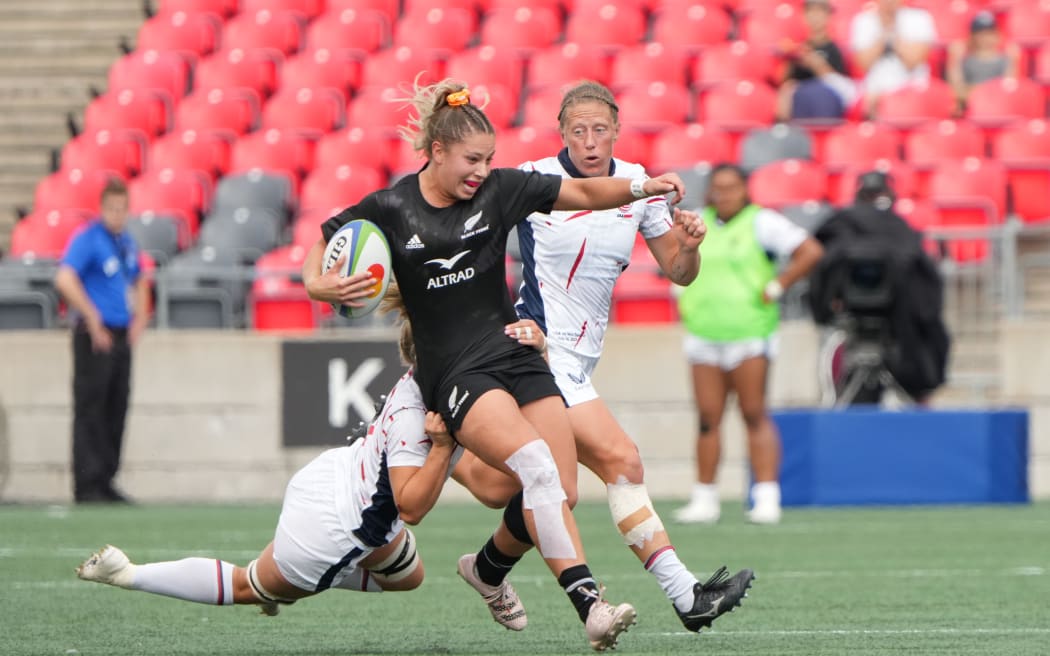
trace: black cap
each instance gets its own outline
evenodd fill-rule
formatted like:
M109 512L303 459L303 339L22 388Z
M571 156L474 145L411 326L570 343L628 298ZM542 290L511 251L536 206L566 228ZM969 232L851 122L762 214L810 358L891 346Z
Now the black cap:
M997 29L997 25L995 17L990 11L980 11L971 19L970 28L971 33L986 30L992 30Z
M893 183L891 175L881 171L873 170L859 175L857 179L855 198L856 201L865 202L871 202L880 197L886 197L893 199L895 195L893 188Z

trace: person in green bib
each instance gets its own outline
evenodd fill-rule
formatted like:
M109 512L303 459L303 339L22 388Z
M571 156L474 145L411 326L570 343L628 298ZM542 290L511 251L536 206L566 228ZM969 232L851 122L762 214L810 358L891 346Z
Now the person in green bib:
M776 352L779 317L779 300L787 288L808 275L824 254L821 244L779 212L750 202L745 171L733 164L720 164L712 169L706 206L701 214L707 226L707 235L701 246L702 271L679 297L679 312L686 331L684 350L691 367L694 395L699 415L699 432L696 447L697 477L689 503L674 513L677 521L715 523L721 515L717 476L721 452L720 426L729 392L735 391L747 431L748 449L754 483L751 492L753 505L747 516L752 523L773 524L780 522L781 510L779 482L780 440L766 408L766 387L769 365ZM789 260L781 273L777 274L777 259Z

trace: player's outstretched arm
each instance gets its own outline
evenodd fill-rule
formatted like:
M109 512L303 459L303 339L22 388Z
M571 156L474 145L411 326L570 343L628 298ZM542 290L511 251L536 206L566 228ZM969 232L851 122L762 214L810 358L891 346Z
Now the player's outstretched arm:
M436 503L447 476L456 445L439 414L434 412L427 412L424 422L424 430L431 443L430 450L422 467L393 466L389 469L392 490L401 518L408 524L417 525Z
M611 177L569 178L562 181L560 191L552 209L559 210L595 210L610 209L625 205L639 199L668 194L674 191L677 195L673 202L678 203L685 195L684 183L676 173L666 173L657 177L631 180Z

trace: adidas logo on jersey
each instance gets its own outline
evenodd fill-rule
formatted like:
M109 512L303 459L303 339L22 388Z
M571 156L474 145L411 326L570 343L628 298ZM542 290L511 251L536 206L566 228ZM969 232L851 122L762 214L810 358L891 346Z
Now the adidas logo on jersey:
M413 234L411 238L405 243L405 248L410 250L415 249L422 249L426 247L417 234Z

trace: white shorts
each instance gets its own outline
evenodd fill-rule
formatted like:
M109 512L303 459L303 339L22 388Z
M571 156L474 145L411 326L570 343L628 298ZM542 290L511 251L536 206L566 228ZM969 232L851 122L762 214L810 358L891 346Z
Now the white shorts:
M779 336L775 333L765 338L750 338L742 340L722 342L708 340L692 335L686 335L683 341L683 348L688 361L692 364L714 366L728 372L737 368L746 360L757 357L764 356L770 361L775 357L779 342Z
M582 356L570 350L549 344L548 349L549 366L553 374L557 385L568 408L598 398L598 394L593 385L591 377L599 359Z
M321 454L293 476L287 486L274 540L274 559L282 575L293 585L303 590L318 591L330 588L339 588L363 591L381 591L368 572L357 565L375 549L355 543L341 522L335 497L340 489L337 462L340 449L331 449Z

